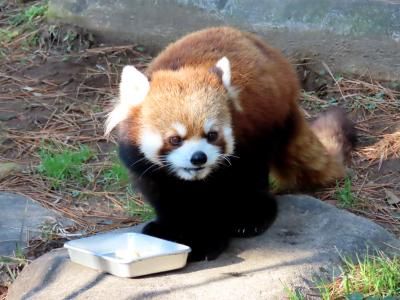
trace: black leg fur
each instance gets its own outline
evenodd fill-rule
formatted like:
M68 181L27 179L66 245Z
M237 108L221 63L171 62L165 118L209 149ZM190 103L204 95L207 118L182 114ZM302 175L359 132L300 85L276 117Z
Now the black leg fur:
M193 249L189 255L189 261L193 261L212 260L219 256L228 246L228 235L216 231L204 230L202 233L195 230L189 230L182 228L169 228L156 221L154 221L147 224L144 228L142 232L146 234L164 239L181 243L189 246Z
M277 206L276 199L270 193L261 191L259 192L249 193L243 197L243 201L247 203L239 209L234 216L231 229L231 235L234 237L252 237L261 234L272 224L276 217L277 211Z
M151 163L143 158L138 147L127 142L120 142L120 157L133 176L133 184L142 193L144 197L154 208L157 214L157 220L148 224L142 231L147 234L187 245L193 249L189 257L190 261L215 259L228 245L230 236L248 237L260 234L270 226L276 217L277 205L272 195L268 193L268 165L275 147L278 145L279 136L288 137L278 131L274 131L274 136L259 138L261 142L254 146L245 148L237 149L235 153L236 157L231 159L231 165L218 168L204 180L198 181L183 181L162 168L151 168ZM275 142L269 144L270 139Z

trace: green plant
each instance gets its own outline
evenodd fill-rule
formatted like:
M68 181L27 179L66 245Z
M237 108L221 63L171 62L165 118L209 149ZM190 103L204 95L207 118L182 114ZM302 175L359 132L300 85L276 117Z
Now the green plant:
M344 181L343 187L339 187L339 184L337 184L337 189L336 196L342 207L347 208L353 207L355 203L355 197L353 196L352 189L352 183L350 178L346 177Z
M73 180L82 183L85 181L82 165L93 156L91 149L86 146L82 146L77 150L72 150L68 149L61 151L57 150L50 146L44 147L43 145L39 151L41 162L37 169L40 173L51 181L53 189L59 187L62 182L66 180Z
M0 29L0 41L3 42L7 43L14 39L15 37L19 36L20 32L17 30L4 29Z
M19 9L18 13L11 15L6 14L4 19L3 25L8 25L7 27L3 27L0 31L0 44L6 44L11 43L16 40L18 40L20 44L20 48L25 51L31 47L39 45L40 35L40 25L43 21L44 17L47 13L47 4L40 4L38 3L33 5L24 7ZM1 56L7 55L6 46L4 51L0 51ZM24 34L24 38L19 38Z
M47 12L47 5L37 4L35 4L22 11L16 15L12 17L9 21L10 25L14 26L18 26L25 23L31 23L37 18L43 17Z
M288 299L291 300L306 300L306 297L298 290L294 290L294 291L291 289L285 284L284 285L284 290L287 295Z
M361 260L358 256L355 261L349 258L342 258L343 262L342 273L340 277L336 279L331 283L322 283L317 286L320 292L322 299L326 300L335 299L364 300L362 299L378 299L393 300L399 298L393 298L400 295L400 258L397 256L393 257L389 257L380 252L379 255L373 256L366 254Z
M128 185L127 187L126 194L126 198L125 202L124 209L127 215L131 217L138 217L143 221L147 221L155 218L156 215L154 210L149 204L137 201L137 195L132 186L133 185Z
M269 179L269 189L273 191L278 191L279 189L279 183L277 179L270 175L268 179Z
M111 167L107 168L103 173L103 177L105 182L107 186L112 187L116 187L124 186L128 184L129 178L128 173L125 167L121 165L119 161L112 163Z
M128 199L125 203L125 204L124 208L127 214L132 217L138 217L143 221L148 221L155 218L155 214L154 210L151 206L146 203L140 204L135 201L131 199Z
M23 256L21 255L20 257L16 257L0 256L0 273L4 272L8 277L11 282L15 281L15 280L19 273L22 268L28 264L28 260Z
M61 46L67 53L77 49L75 48L79 48L81 42L82 42L80 34L75 30L64 26L58 25L51 25L47 27L48 34L47 41L50 47L53 46Z
M39 227L40 235L41 240L45 241L50 241L56 239L59 235L60 230L62 226L59 222L52 220L46 220L46 221L42 223Z

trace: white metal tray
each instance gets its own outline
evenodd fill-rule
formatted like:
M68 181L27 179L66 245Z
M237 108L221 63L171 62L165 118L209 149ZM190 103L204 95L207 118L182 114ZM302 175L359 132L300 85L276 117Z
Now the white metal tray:
M122 233L106 233L67 242L63 246L68 249L69 255L72 261L89 267L107 272L120 277L134 277L166 271L181 268L186 265L188 253L192 250L188 246L134 232L126 232Z

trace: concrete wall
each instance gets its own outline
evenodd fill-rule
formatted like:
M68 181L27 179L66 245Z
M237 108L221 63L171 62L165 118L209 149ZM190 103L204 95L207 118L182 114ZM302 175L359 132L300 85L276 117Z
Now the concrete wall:
M317 62L323 60L335 71L347 73L370 74L379 79L400 80L400 0L236 0L50 0L49 9L49 20L70 23L89 29L104 40L119 43L128 41L143 44L154 53L158 51L170 42L187 33L205 27L223 25L230 25L261 34L274 46L280 48L288 55L295 58L312 58Z

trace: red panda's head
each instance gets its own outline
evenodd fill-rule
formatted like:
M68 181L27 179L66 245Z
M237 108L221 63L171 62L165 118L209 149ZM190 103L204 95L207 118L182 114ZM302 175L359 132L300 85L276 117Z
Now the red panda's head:
M120 122L124 123L122 134L132 137L146 158L156 164L167 169L179 178L187 180L197 180L205 178L234 151L234 140L231 121L230 106L230 100L235 91L230 85L230 67L228 59L224 57L211 69L203 68L184 67L176 71L168 70L155 71L152 75L151 82L141 73L132 66L126 66L122 72L120 88L120 102L111 113L107 121L106 133L108 133Z

